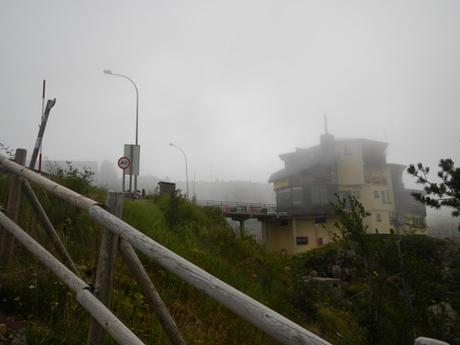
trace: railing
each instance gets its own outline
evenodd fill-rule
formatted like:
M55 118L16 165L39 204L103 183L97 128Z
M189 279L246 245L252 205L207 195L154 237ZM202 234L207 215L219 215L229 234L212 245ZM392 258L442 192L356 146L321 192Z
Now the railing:
M196 203L198 206L207 207L216 207L221 209L224 216L239 215L246 215L252 217L271 216L275 216L277 213L276 205L272 204L259 203L245 202L224 201L206 200L197 200Z
M100 338L97 328L102 327L120 344L143 344L104 304L110 304L111 277L113 273L113 262L118 249L142 289L147 301L152 305L163 327L174 344L185 344L177 327L168 312L135 252L134 247L163 267L204 292L215 300L284 344L329 344L328 342L305 329L198 267L156 242L103 208L95 201L81 195L31 171L0 154L0 164L16 177L10 190L9 204L12 199L11 190L15 194L20 193L22 179L29 181L77 207L88 212L90 218L105 228L101 245L96 276L96 289L99 299L91 293L89 285L78 277L71 264L67 267L54 257L15 223L14 215L9 210L13 210L17 217L18 204L7 208L8 218L0 211L0 223L8 233L20 242L76 294L77 300L91 315L94 321L90 327L89 344L97 344ZM120 193L111 193L109 200L109 208L118 215L121 213L123 197ZM56 248L60 248L64 258L67 254L51 224L50 235ZM119 248L115 245L119 242Z

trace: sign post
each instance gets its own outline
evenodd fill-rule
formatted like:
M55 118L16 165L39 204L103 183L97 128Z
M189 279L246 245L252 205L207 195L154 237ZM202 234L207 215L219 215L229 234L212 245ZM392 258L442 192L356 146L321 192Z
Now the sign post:
M124 168L119 167L123 170L123 190L124 188L125 180L125 176L129 174L129 192L132 193L134 192L137 193L137 181L136 179L139 174L140 149L140 145L126 144L124 146L124 154L122 158L128 159L131 162ZM132 185L133 177L135 177L134 182L134 190Z
M125 181L126 169L127 169L132 166L132 163L130 159L126 156L123 156L119 158L117 163L119 167L119 168L123 170L122 179L122 191L125 192Z

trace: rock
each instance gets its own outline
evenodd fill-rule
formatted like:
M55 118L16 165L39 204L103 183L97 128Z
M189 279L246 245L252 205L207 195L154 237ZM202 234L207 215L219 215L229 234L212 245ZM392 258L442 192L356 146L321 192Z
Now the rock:
M439 303L432 305L426 309L431 314L428 320L432 327L440 328L444 333L449 333L457 325L458 321L458 314L453 308L451 304L447 302L439 302Z
M336 265L332 265L330 271L333 278L337 278L340 279L342 275L342 270L340 266Z

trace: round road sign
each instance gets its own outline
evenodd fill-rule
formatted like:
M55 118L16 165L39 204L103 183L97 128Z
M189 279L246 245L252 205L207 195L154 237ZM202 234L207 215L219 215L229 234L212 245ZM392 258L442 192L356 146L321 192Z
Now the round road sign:
M123 169L124 170L130 167L131 163L131 161L128 157L124 156L123 155L120 159L119 157L118 164L119 168Z

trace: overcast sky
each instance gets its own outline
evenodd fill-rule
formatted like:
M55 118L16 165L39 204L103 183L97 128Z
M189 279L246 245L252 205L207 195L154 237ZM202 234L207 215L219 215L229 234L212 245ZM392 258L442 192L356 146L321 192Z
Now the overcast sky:
M328 115L330 132L337 137L359 137L389 141L388 160L396 163L425 162L434 166L440 158L449 156L460 162L460 1L433 0L291 1L238 1L38 1L2 0L0 4L0 142L12 147L32 148L38 129L41 107L41 86L43 78L48 82L47 96L58 100L48 123L43 153L51 159L116 161L122 155L123 143L133 143L135 131L135 92L127 80L103 74L105 68L132 77L139 87L139 139L141 146L141 173L184 180L183 159L179 151L167 145L173 141L188 153L191 175L195 171L197 180L246 180L266 182L270 174L282 167L279 153L317 144L323 131L323 113Z

